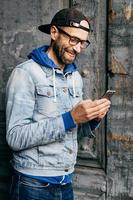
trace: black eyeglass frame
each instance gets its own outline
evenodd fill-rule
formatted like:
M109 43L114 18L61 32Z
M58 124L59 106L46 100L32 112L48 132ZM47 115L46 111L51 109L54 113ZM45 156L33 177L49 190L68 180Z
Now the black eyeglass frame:
M73 46L77 45L80 41L81 47L83 49L87 48L90 44L90 41L88 40L81 40L78 38L74 36L72 36L68 33L59 27L57 25L56 27L60 33L64 33L63 34L69 37L69 44Z

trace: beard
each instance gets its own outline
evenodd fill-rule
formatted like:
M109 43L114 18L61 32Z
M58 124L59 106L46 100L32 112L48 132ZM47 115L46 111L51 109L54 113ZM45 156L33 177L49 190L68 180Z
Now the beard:
M70 64L74 62L77 56L77 52L71 48L69 47L64 47L64 46L59 44L56 42L54 42L53 45L53 50L59 62L59 63L63 64L67 65L65 64Z

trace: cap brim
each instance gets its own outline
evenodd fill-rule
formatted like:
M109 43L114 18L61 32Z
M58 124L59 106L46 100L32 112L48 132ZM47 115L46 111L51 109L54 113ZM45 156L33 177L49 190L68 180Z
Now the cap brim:
M43 32L47 34L50 34L50 29L51 25L49 24L44 24L46 25L41 25L37 28L42 32Z

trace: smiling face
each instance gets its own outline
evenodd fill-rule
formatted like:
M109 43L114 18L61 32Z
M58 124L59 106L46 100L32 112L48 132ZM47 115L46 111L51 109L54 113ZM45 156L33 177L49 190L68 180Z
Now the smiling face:
M59 63L62 64L68 64L72 63L75 59L77 55L77 52L71 47L70 46L70 45L65 44L64 41L62 42L61 43L59 38L58 40L53 43L53 50L56 56Z
M51 55L52 59L56 62L56 64L62 65L69 64L73 63L76 58L76 56L80 53L82 48L83 48L84 42L85 44L88 38L88 32L80 28L68 27L59 27L52 26L51 29L51 37L53 41L52 44L52 51L53 51ZM84 20L79 24L87 28L89 28L88 22Z

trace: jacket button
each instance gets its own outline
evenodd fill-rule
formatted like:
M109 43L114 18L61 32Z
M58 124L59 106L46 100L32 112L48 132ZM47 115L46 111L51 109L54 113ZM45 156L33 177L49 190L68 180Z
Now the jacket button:
M68 172L68 169L63 170L66 172Z
M50 91L48 91L47 94L49 97L51 95Z
M67 92L67 88L63 88L63 92L66 93Z
M70 149L69 152L71 155L73 152L73 150Z

